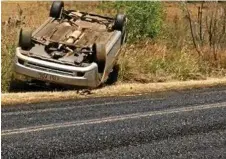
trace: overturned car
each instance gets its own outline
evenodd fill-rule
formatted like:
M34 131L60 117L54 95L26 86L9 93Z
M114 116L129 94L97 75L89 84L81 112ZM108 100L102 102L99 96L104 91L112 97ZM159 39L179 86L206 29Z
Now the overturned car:
M50 10L49 18L38 28L34 31L21 29L19 37L19 45L16 50L15 67L16 73L24 75L34 79L46 82L78 86L91 87L97 87L107 81L112 82L116 79L117 73L114 72L117 71L116 63L121 47L125 42L126 38L126 17L122 14L117 14L115 18L98 15L84 12L80 12L73 10L64 10L64 3L56 1L52 3Z

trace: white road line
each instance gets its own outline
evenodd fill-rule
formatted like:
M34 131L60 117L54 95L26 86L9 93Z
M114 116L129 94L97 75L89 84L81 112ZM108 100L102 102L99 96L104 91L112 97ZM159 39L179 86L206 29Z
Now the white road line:
M49 108L40 109L24 111L22 110L23 111L9 112L2 112L1 116L17 115L22 115L34 113L52 112L67 110L70 110L80 108L94 107L99 106L105 106L121 104L127 104L127 103L131 104L144 101L154 101L152 100L154 99L141 99L139 100L131 100L115 102L99 103L98 104L82 105L76 106L76 105L68 107ZM164 99L162 98L155 98L154 100L159 100Z
M73 121L71 122L57 123L45 125L28 127L24 128L13 129L9 130L4 130L1 132L1 136L5 136L17 134L28 133L42 131L55 129L71 127L86 125L96 124L107 123L118 121L122 121L124 120L140 118L153 116L158 115L163 115L176 113L180 113L187 112L196 111L214 108L222 108L226 107L226 102L224 102L222 103L211 104L205 105L193 106L187 107L170 109L159 111L153 111L142 113L138 113L123 115L108 117L95 119L89 120Z

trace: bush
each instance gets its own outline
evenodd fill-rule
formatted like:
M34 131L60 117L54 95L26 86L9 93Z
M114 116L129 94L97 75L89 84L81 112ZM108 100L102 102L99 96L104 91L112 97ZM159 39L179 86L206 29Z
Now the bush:
M158 2L128 2L128 4L126 8L126 13L128 17L128 41L131 42L142 39L143 38L153 38L157 36L160 31L162 25L163 19L163 11L160 3Z
M128 32L128 42L133 42L146 38L153 38L157 36L160 32L163 21L163 8L161 2L144 2L140 1L142 2L117 2L113 3L109 2L105 2L101 3L100 8L104 10L107 10L112 9L116 11L114 12L122 12L126 13L128 20L127 26Z

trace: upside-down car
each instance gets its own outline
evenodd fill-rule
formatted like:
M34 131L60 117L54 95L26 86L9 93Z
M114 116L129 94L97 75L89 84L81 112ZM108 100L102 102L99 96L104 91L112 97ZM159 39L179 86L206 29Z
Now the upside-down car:
M117 14L114 18L90 13L75 11L77 10L65 10L63 2L56 1L52 3L50 10L49 17L40 27L33 31L26 29L21 29L19 36L19 41L17 49L16 47L15 69L16 73L38 80L51 83L65 84L69 85L91 87L97 87L107 81L112 82L116 79L117 73L115 73L117 69L116 65L121 46L126 42L126 16L122 14Z

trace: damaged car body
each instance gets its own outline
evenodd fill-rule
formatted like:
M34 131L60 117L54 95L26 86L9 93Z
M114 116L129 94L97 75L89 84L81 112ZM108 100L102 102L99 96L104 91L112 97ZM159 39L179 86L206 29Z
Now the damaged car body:
M29 30L21 29L19 37L19 45L16 50L15 67L15 72L22 75L42 81L61 84L90 87L97 87L99 86L111 78L111 74L115 71L117 71L115 67L121 46L125 43L126 37L126 17L122 14L117 14L115 18L98 15L84 12L80 12L73 10L64 10L64 2L53 2L50 11L49 18L38 28L33 32Z

